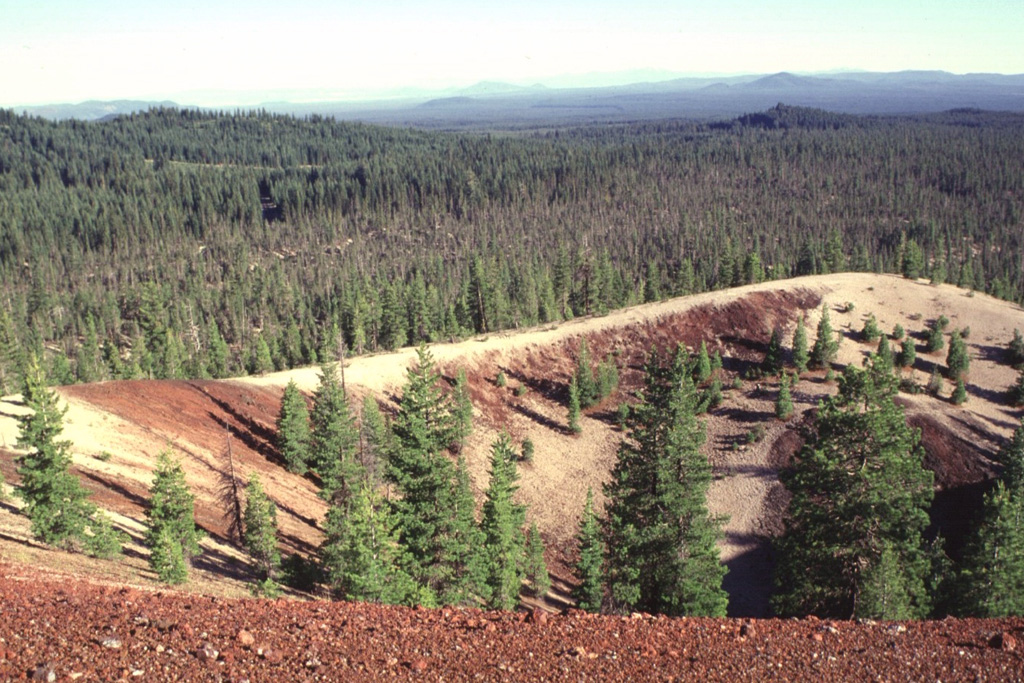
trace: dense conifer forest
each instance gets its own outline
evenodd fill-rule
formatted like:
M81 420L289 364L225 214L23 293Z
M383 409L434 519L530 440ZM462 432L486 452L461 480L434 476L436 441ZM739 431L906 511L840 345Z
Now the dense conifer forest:
M1024 116L963 110L918 117L855 117L781 106L766 112L716 124L673 121L484 133L425 132L254 112L217 113L164 109L92 123L58 122L0 112L0 391L16 391L29 354L45 358L50 383L123 377L229 376L331 360L342 342L354 354L603 312L632 303L777 277L846 270L885 271L955 283L1024 302Z

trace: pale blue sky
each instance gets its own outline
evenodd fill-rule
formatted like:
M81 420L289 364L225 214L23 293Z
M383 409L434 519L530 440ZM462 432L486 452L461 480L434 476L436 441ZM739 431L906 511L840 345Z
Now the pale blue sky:
M467 86L484 79L528 84L554 76L647 69L696 74L761 73L788 71L941 69L953 72L1024 73L1024 0L787 0L676 0L510 1L502 5L481 0L444 0L439 2L314 0L232 2L221 0L0 0L0 106L82 101L88 99L174 99L182 103L217 105L256 103L259 90L325 90L339 99L382 88Z

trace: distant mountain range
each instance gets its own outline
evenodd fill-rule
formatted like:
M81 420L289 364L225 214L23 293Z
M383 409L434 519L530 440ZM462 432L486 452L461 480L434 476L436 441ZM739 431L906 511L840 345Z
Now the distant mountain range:
M555 123L612 122L674 118L719 119L764 110L779 103L853 114L915 114L963 108L1024 112L1024 74L953 74L941 71L907 71L899 72L846 72L806 75L783 72L778 74L718 77L687 77L599 87L570 88L539 85L523 86L488 80L466 88L431 92L412 89L392 92L388 97L357 101L309 101L316 93L304 92L290 99L287 90L273 93L280 99L254 107L297 115L317 114L384 124L440 128L531 127ZM15 108L19 111L52 119L96 120L159 106L181 107L173 102L119 100ZM329 99L330 91L321 91Z

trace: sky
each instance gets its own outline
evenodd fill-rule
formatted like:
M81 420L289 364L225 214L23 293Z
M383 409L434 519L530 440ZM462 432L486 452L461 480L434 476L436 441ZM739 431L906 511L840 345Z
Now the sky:
M118 99L173 100L181 104L216 106L256 104L267 99L352 99L395 88L438 89L469 86L485 79L527 85L559 77L655 70L666 76L828 71L842 69L881 71L936 69L954 72L1024 73L1024 0L507 0L502 4L479 0L312 0L235 2L223 0L0 0L0 107Z

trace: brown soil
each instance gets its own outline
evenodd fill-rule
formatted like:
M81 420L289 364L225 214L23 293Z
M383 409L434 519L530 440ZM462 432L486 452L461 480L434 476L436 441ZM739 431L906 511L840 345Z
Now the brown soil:
M95 585L80 581L50 581L20 567L0 566L0 677L63 680L209 680L213 681L350 680L450 680L613 681L916 680L1018 681L1024 679L1024 620L946 620L939 622L845 622L809 620L751 620L594 616L575 611L559 616L460 609L430 610L383 607L368 604L222 599Z

